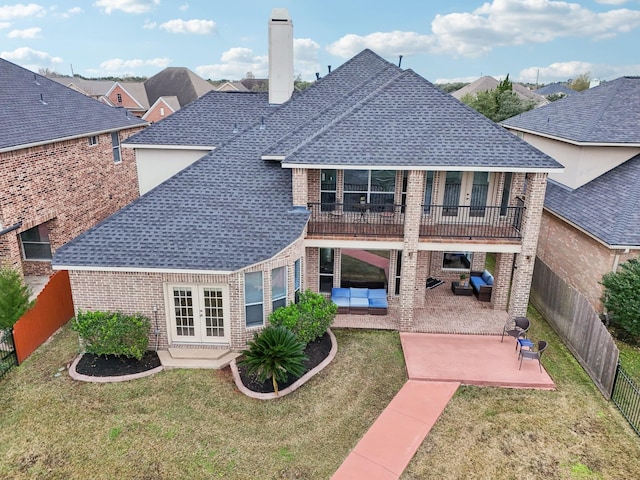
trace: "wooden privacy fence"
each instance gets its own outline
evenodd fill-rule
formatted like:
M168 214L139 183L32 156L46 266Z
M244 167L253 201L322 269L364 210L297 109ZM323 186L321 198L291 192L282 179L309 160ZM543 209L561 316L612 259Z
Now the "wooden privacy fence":
M535 266L530 298L535 307L542 313L606 398L610 400L614 384L619 354L617 346L596 312L586 298L571 287L537 257Z
M50 278L48 283L39 295L33 308L24 314L16 323L13 328L13 332L18 363L21 363L56 331L74 316L74 310L68 272L64 271L59 271Z

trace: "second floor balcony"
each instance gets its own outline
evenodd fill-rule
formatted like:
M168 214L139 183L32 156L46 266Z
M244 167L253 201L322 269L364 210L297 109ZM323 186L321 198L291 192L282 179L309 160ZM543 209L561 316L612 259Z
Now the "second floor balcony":
M480 206L458 205L430 205L422 208L419 224L419 237L424 240L437 238L448 239L483 240L502 239L519 241L521 237L521 230L524 206ZM387 239L400 239L404 237L406 219L405 206L394 204L350 203L309 203L308 207L311 213L308 229L308 235L315 238L356 237Z

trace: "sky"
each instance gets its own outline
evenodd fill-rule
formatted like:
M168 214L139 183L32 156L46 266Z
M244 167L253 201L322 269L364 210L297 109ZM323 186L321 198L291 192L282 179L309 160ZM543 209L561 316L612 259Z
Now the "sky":
M268 70L268 20L272 8L288 8L294 27L294 73L304 80L326 75L330 64L333 70L366 47L397 65L402 54L402 68L410 68L433 83L470 82L486 74L502 80L508 73L513 81L544 84L571 79L586 73L593 79L609 80L625 75L640 75L640 0L597 0L576 2L543 0L298 0L244 0L240 2L216 0L61 0L26 3L0 3L0 57L36 72L45 68L65 75L78 74L91 78L106 76L152 76L167 67L186 67L206 79L241 80L249 71L257 78L266 78Z

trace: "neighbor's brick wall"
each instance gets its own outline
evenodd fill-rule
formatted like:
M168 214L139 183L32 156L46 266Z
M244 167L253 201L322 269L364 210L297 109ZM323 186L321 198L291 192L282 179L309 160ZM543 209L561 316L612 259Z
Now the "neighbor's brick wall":
M538 247L538 255L542 261L571 286L584 295L597 312L602 312L602 303L600 299L603 292L602 287L599 283L605 273L610 272L614 268L616 251L610 249L547 211L544 210ZM620 253L619 263L640 256L640 250L632 251L627 254Z
M26 274L51 274L49 262L23 262L18 234L39 224L49 222L50 229L49 233L53 251L97 223L134 200L138 196L137 177L134 153L132 149L121 149L121 163L114 164L110 133L99 136L97 145L89 146L87 137L14 151L0 154L0 203L4 224L8 226L23 221L20 229L3 236L3 241L12 244L7 248L3 248L2 253L10 257L0 259L20 268ZM143 127L120 131L121 142Z

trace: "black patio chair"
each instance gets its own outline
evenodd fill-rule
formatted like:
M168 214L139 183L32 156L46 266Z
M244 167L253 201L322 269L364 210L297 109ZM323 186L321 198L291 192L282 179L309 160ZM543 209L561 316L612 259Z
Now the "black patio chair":
M511 320L504 326L501 341L502 344L505 335L511 336L516 339L516 350L518 346L517 340L522 337L522 338L526 338L527 332L530 327L530 321L525 317L515 317L515 319Z
M529 350L521 349L519 354L520 358L520 365L519 369L521 369L522 363L524 359L536 360L537 358L539 365L539 369L542 373L541 366L541 357L543 353L547 347L547 342L542 340L537 342L537 350Z

